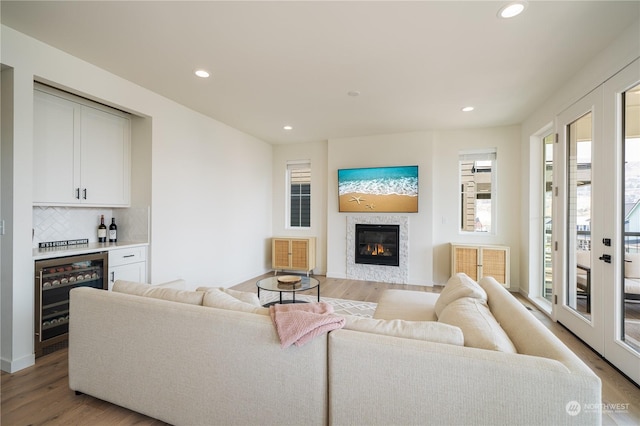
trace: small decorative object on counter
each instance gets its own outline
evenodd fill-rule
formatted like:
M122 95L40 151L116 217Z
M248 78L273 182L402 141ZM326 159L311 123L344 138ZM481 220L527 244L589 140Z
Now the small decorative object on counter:
M110 223L109 230L109 242L113 243L117 242L117 226L115 222L115 218L112 218L111 225Z
M100 221L101 221L100 225L98 227L98 242L102 243L106 242L107 238L107 229L105 224L104 223L104 215L101 215Z

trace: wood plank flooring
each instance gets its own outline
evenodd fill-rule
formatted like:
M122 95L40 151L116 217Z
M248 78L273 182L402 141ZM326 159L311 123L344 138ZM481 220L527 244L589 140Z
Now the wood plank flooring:
M67 350L63 349L37 359L36 365L13 374L1 373L1 411L0 424L5 425L135 425L165 425L160 421L86 395L77 396L68 387L67 370ZM559 324L553 322L525 299L515 294L531 311L534 315L572 350L601 378L603 385L603 404L629 404L626 410L604 410L603 425L640 425L640 389L631 382ZM383 290L389 288L434 292L440 292L438 288L336 279L316 276L321 282L321 296L326 297L377 302ZM256 292L256 283L260 276L232 287L237 290ZM316 289L301 293L315 295Z

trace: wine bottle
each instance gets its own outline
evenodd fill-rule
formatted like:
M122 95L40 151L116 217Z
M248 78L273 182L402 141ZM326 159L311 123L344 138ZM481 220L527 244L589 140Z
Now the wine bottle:
M106 242L107 238L107 229L104 223L104 215L101 215L100 224L98 227L98 242L102 243Z
M117 226L115 222L115 218L112 218L111 225L110 223L109 230L109 242L113 243L117 242Z

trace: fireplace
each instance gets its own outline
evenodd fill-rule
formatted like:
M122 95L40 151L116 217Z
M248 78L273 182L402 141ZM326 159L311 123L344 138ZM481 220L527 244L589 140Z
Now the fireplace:
M399 266L399 243L400 225L355 224L355 264L367 264L393 266Z

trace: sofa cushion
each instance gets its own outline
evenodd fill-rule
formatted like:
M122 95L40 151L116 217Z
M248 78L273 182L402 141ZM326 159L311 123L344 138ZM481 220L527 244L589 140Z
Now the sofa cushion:
M270 315L268 308L261 307L259 304L257 305L243 301L220 289L210 289L204 293L203 304L205 306L222 309L233 310L252 313L256 313L264 315Z
M385 289L378 302L373 318L390 320L399 319L410 321L438 321L434 311L434 306L439 294L419 291L392 289Z
M177 302L198 305L202 305L204 292L200 291L193 291L181 290L169 287L155 286L147 284L122 280L116 280L111 291L146 297L149 297Z
M161 284L153 285L155 287L172 288L181 290L185 290L186 288L186 281L182 279L178 279L167 282Z
M419 340L463 346L464 342L463 334L460 328L443 323L432 321L407 321L398 319L388 320L375 319L346 315L346 320L345 329L417 340Z
M634 254L625 254L625 272L624 274L625 278L640 278L640 254L632 253Z
M221 291L239 300L244 302L249 303L255 306L261 306L259 299L256 293L240 291L222 287L198 287L195 291Z
M640 280L636 279L626 279L625 277L625 287L624 291L626 295L640 295Z
M435 304L435 313L439 319L443 310L447 305L460 298L466 297L475 298L486 301L487 299L487 294L475 281L463 273L457 273L451 277L440 294Z
M463 297L452 302L445 307L439 317L439 322L456 326L460 328L464 336L464 346L493 350L504 352L517 353L516 349L506 333L501 327L488 308L486 301L477 298L469 297Z

